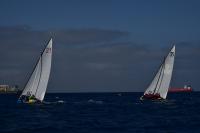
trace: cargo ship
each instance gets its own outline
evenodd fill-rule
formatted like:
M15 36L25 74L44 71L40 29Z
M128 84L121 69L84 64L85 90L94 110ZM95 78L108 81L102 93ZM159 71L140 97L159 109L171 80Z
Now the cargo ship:
M180 88L170 88L168 92L174 93L179 92L192 92L193 90L191 86L189 85L185 85L184 87Z

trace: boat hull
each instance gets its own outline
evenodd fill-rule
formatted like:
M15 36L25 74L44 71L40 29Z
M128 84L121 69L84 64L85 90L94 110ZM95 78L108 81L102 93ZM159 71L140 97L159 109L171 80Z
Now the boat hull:
M170 88L168 92L172 93L183 92L192 92L193 91L192 88Z
M32 104L41 104L42 102L38 100L31 99L27 101L22 100L18 99L17 102L17 103L21 104L19 103Z
M146 94L142 96L141 95L140 100L164 100L162 97L161 98L159 94Z

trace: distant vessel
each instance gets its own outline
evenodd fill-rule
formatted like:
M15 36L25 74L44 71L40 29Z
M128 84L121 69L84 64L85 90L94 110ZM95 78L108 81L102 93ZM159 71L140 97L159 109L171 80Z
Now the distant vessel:
M26 84L24 89L18 100L18 102L29 103L40 103L43 101L46 91L49 78L50 74L51 67L52 53L52 39L50 39L50 40L45 48L41 54L35 67L27 83Z
M184 87L180 88L170 88L169 91L170 93L183 92L192 92L193 90L191 86L189 85L185 85Z
M139 99L143 100L146 99L155 100L159 100L166 99L170 83L172 75L173 68L175 55L175 45L174 45L168 54L166 58L165 57L160 67L153 80L149 86L144 93L144 95Z

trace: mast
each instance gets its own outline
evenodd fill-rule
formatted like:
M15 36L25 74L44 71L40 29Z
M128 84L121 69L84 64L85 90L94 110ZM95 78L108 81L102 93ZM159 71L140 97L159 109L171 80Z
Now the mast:
M50 40L43 51L42 55L41 56L41 62L40 62L41 64L40 75L38 75L38 86L35 87L35 96L38 100L43 101L46 91L48 84L50 74L51 70L52 53L52 39L50 39Z
M45 46L42 52L41 53L40 57L41 59L41 64L40 62L41 66L41 69L39 80L35 94L36 95L38 90L38 86L39 86L41 80L40 79L41 79L42 69L42 56L49 43L49 41L53 38L51 38Z

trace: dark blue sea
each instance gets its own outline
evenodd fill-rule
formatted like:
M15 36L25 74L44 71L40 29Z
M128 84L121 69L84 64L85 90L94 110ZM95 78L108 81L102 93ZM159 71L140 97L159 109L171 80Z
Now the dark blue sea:
M139 98L143 93L70 93L54 94L48 93L45 97L45 101L52 102L48 104L38 105L16 104L17 98L15 94L0 94L0 133L200 133L200 93L196 92L191 93L186 93L168 94L168 100L160 102L158 101L140 101ZM63 104L54 103L60 100L64 100Z

